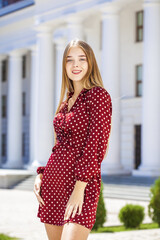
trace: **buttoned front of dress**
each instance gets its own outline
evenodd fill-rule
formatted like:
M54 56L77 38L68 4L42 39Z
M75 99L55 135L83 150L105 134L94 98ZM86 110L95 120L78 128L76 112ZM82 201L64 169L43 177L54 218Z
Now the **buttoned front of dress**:
M91 89L85 89L84 87L68 112L68 100L73 95L73 91L69 94L69 98L61 104L61 108L53 120L53 124L57 138L57 143L52 149L51 155L46 165L37 169L37 173L43 173L41 189L41 195L46 205L38 208L38 216L42 222L61 226L66 222L75 222L85 226L90 229L92 229L96 219L97 204L99 199L101 183L101 163L106 152L110 133L111 125L112 107L110 95L103 87L94 87ZM77 180L88 182L87 183L84 194L84 202L82 207L82 211L80 215L76 214L74 218L70 217L68 220L64 220L64 215L67 203Z

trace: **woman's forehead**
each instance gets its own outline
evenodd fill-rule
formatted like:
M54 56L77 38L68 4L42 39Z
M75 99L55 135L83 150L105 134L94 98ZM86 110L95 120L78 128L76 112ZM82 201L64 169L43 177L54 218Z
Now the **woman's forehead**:
M81 57L81 55L86 56L86 55L82 49L80 47L76 46L75 47L71 47L68 52L67 56L69 56L74 55L72 56L76 55L80 55Z

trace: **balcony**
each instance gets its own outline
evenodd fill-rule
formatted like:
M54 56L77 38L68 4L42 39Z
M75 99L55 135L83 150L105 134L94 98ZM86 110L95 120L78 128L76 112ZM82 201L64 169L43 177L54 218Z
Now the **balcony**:
M20 10L24 8L32 5L35 4L33 0L0 0L0 17L5 16L3 15L9 14L16 11Z

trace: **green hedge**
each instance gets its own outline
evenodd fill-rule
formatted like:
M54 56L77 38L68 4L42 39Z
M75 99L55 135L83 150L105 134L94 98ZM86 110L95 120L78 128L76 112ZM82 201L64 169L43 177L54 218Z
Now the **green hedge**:
M99 199L97 208L96 217L96 221L92 229L95 230L96 230L100 227L103 227L103 224L106 222L107 218L107 209L106 211L103 195L103 183L101 179L101 186Z
M152 186L150 190L151 192L151 198L150 202L148 206L148 213L150 217L151 217L154 222L158 223L158 224L160 228L160 178L158 178L155 182L153 186Z
M121 222L123 223L126 228L138 228L142 222L144 218L145 214L144 213L144 207L143 207L139 205L128 204L122 208L121 209L118 216Z

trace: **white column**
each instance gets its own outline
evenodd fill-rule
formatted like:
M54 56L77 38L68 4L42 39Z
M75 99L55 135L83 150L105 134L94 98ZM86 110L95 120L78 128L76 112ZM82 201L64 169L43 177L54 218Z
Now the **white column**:
M46 165L47 162L52 150L54 140L53 127L54 107L53 102L54 104L54 86L53 71L54 67L53 54L52 28L48 26L42 26L37 29L37 58L36 56L37 63L37 77L35 77L35 83L32 83L32 104L36 104L35 115L32 108L32 123L33 124L32 129L34 132L34 150L32 149L31 157L33 162L31 167L36 167L39 165ZM36 91L36 96L33 98L34 90ZM33 155L33 150L35 152ZM37 87L37 89L33 88ZM35 103L33 102L35 99Z
M84 40L84 31L83 33L84 26L82 24L82 18L75 17L71 17L66 20L67 24L67 29L68 31L67 36L68 40L67 38L68 42L69 42L73 39L77 38L81 40Z
M31 165L36 165L37 153L37 147L36 149L37 144L36 143L37 139L36 137L38 133L38 128L37 124L38 120L38 83L37 64L37 46L33 46L31 49L30 53L31 61L31 72L30 77L31 75L30 84L30 120L29 139L29 149L30 151L29 156L29 160L28 169L32 169L34 167ZM37 161L37 165L38 167L38 163Z
M143 85L142 108L142 163L137 171L133 171L135 175L152 176L160 176L160 114L160 106L159 108L160 100L160 39L160 0L151 0L149 1L144 1L144 43L143 66Z
M61 92L62 78L62 67L63 55L65 47L66 40L63 38L57 38L55 39L54 39L56 51L56 64L55 62L56 67L55 69L56 73L54 93L55 97L55 109L56 107L56 110L58 105Z
M101 55L102 63L102 77L105 87L110 94L112 99L113 110L112 121L112 126L109 144L109 149L107 157L103 160L102 165L102 174L114 174L123 173L124 171L121 165L120 158L120 72L119 49L119 16L118 12L116 8L107 8L106 10L102 10L102 57Z
M3 166L3 168L21 168L23 167L22 156L22 61L21 52L17 51L9 52L8 78L8 85L7 118L7 161Z

